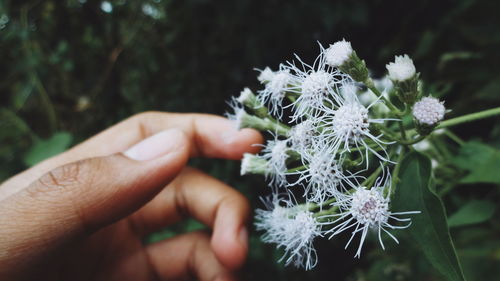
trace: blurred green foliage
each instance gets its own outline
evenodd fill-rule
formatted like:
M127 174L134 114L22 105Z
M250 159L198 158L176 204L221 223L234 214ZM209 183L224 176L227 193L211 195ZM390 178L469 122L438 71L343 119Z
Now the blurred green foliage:
M500 105L500 16L500 2L484 0L403 1L255 0L157 0L143 1L51 0L15 1L1 0L0 5L0 181L80 141L133 114L147 110L222 113L227 109L226 101L246 86L258 89L254 68L277 67L279 62L293 58L294 52L309 62L317 55L317 41L326 44L345 38L351 41L359 56L365 59L375 76L384 76L384 65L396 55L407 53L413 58L428 91L444 99L452 117ZM432 138L441 155L449 154L436 169L436 189L453 219L452 236L468 280L492 280L499 273L500 251L498 209L490 203L499 201L498 159L500 143L500 123L498 118L462 125L454 130L460 139L480 141L459 145L440 135ZM285 268L275 262L280 256L273 248L260 244L256 234L252 234L250 259L242 275L249 280L444 280L423 258L420 250L404 238L401 245L388 245L386 252L374 247L360 260L351 259L352 252L344 252L342 243L322 240L318 244L320 263L315 270L308 272ZM239 178L237 162L195 159L192 164L206 170L243 191L255 206L260 206L257 197L265 192L262 179L253 177ZM201 227L195 222L189 221L150 237L150 242ZM481 221L470 216L471 208L483 212Z

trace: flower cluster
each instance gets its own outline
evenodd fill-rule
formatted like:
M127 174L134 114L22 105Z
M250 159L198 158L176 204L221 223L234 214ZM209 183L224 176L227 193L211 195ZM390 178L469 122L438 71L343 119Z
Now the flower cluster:
M376 235L383 249L385 236L399 242L389 230L409 227L411 218L399 216L417 214L418 210L391 210L391 198L396 187L392 180L391 173L397 172L398 160L393 159L402 154L403 149L420 141L444 118L445 109L442 103L431 97L423 97L419 85L418 74L411 58L407 55L395 57L395 61L387 64L388 76L379 80L370 79L365 62L359 58L348 41L342 40L325 48L320 45L320 54L312 64L307 64L296 55L295 60L283 63L274 71L267 67L259 71L258 80L264 88L254 93L246 87L231 103L235 112L228 116L237 122L238 128L253 128L264 132L270 137L259 155L245 154L242 161L241 174L264 174L272 188L271 196L265 200L266 209L257 209L256 227L263 232L263 241L275 244L286 252L282 259L287 265L292 264L310 269L317 264L317 256L313 244L317 237L332 238L343 232L350 231L351 236L345 248L358 236L360 242L354 257L360 257L363 245L368 235ZM413 127L405 128L402 122L403 116L413 114ZM398 98L400 102L397 106L392 102Z

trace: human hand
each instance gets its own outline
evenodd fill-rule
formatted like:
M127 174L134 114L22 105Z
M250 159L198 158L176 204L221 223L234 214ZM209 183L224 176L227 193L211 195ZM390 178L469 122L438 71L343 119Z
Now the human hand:
M196 278L202 280L234 280L233 272L243 264L247 251L247 235L245 224L249 214L249 204L241 194L223 183L195 169L185 167L188 158L196 156L238 159L246 152L255 152L259 149L251 144L263 142L260 134L250 129L237 131L229 120L217 116L196 114L143 113L126 120L80 144L66 152L45 161L13 177L0 185L0 280L163 280ZM141 241L148 234L181 220L186 214L213 228L212 234L197 232L184 234L150 245L143 245Z

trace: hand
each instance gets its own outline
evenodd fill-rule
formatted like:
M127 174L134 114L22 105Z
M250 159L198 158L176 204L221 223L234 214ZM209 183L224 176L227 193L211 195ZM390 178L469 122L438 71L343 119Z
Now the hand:
M241 194L223 183L195 169L184 167L189 158L198 156L240 159L244 152L255 152L259 149L251 144L263 142L259 132L247 129L238 131L229 120L217 116L196 114L142 113L120 123L69 150L11 178L0 186L0 280L163 280L196 278L200 280L234 280L233 272L243 264L247 251L247 233L245 225L249 214L249 204ZM187 214L213 228L212 233L198 232L185 234L150 245L143 245L141 241L147 235L182 219Z

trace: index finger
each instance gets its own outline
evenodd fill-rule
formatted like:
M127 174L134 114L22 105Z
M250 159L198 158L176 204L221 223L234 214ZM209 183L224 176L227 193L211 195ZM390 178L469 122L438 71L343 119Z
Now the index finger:
M145 112L131 117L113 126L65 152L49 159L15 176L3 183L0 189L0 201L23 188L52 169L65 164L87 158L104 156L124 151L141 140L160 132L172 128L177 128L181 130L187 135L190 142L190 155L216 158L235 159L240 159L245 152L256 153L260 148L254 144L262 143L263 139L259 132L252 129L246 129L238 130L233 121L219 116L208 114Z
M238 130L234 122L225 118L210 114L147 112L132 117L121 122L93 137L69 151L67 153L92 156L103 156L101 155L87 155L90 154L108 154L120 152L143 139L162 131L172 128L177 128L182 130L192 142L191 149L191 155L209 157L232 159L240 159L245 152L256 152L260 149L252 144L262 143L262 136L256 131L252 129L246 129Z

